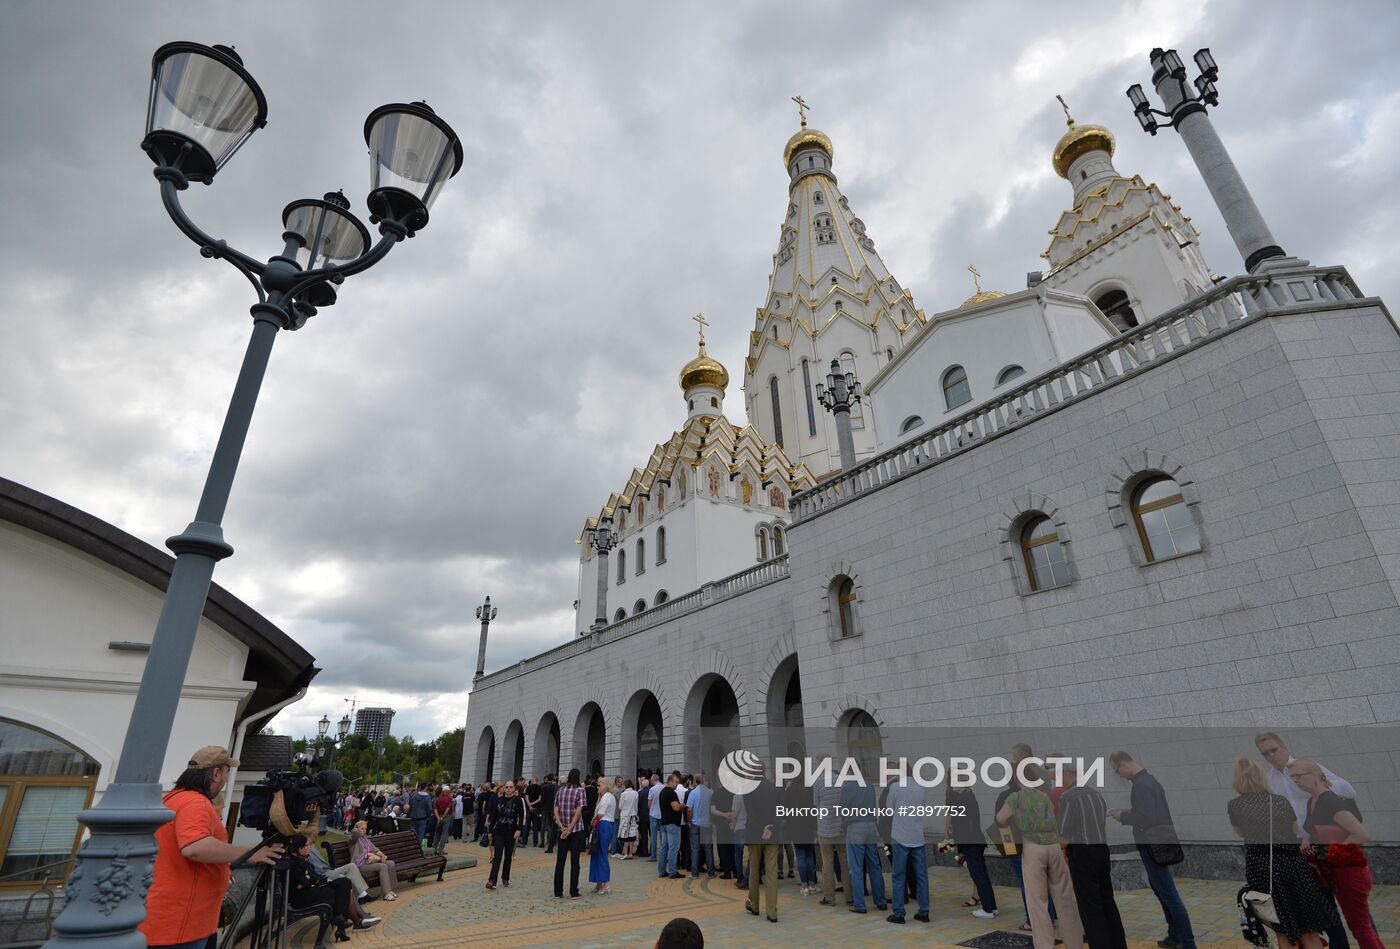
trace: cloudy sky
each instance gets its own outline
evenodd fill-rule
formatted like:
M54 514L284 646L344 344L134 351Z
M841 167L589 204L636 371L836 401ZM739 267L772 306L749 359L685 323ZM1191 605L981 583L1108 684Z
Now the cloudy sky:
M493 669L570 638L580 523L684 417L675 374L694 351L692 313L707 313L712 351L738 377L755 307L761 303L787 197L780 149L796 127L795 93L811 103L811 123L833 137L839 181L887 264L930 315L969 295L969 262L997 289L1022 287L1071 191L1049 166L1064 121L1053 96L1063 93L1079 121L1106 124L1118 134L1117 169L1160 183L1196 221L1212 269L1234 275L1243 265L1179 139L1137 132L1123 89L1147 78L1152 46L1212 47L1222 71L1216 124L1283 247L1316 263L1345 264L1366 293L1398 299L1400 109L1400 10L1392 1L1254 5L1220 2L661 4L86 3L8 1L0 41L0 286L0 474L75 505L157 545L190 519L248 334L249 287L226 263L207 261L166 219L140 143L153 49L176 38L236 46L269 99L269 121L209 186L187 191L187 208L204 227L257 257L277 253L284 204L342 187L360 213L367 187L363 118L380 103L425 98L462 136L467 159L421 234L341 289L341 302L277 343L224 527L237 552L215 578L307 646L323 669L305 701L278 719L278 731L305 735L324 712L338 718L346 697L399 709L394 732L426 739L463 722L476 649L475 606L489 593L500 608L487 659Z

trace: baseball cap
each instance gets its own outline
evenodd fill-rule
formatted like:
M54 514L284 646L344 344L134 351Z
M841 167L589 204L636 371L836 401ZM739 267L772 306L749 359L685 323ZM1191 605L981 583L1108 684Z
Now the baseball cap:
M232 758L226 749L220 746L205 746L194 753L189 760L188 766L202 769L225 765L232 767L238 767L240 763L237 759Z

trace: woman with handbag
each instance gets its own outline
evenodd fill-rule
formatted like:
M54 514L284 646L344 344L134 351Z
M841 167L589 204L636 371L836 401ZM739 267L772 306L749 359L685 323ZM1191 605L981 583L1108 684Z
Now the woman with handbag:
M1227 804L1232 829L1244 840L1247 889L1240 895L1244 905L1254 917L1293 944L1306 949L1324 949L1323 932L1340 922L1333 899L1321 888L1296 845L1299 831L1292 807L1286 798L1270 793L1267 775L1255 761L1241 756L1235 762L1233 786L1238 795Z
M387 902L397 900L397 890L396 864L369 838L367 821L361 820L354 825L350 838L352 860L368 882L374 875L378 877L383 897Z
M1300 850L1327 880L1350 930L1362 949L1385 949L1371 918L1369 899L1372 883L1372 875L1361 846L1371 840L1362 822L1360 810L1354 800L1341 797L1331 790L1330 782L1318 763L1307 760L1296 760L1288 765L1289 776L1310 796Z
M610 894L610 872L609 853L616 829L617 809L617 798L610 793L613 783L609 777L604 776L597 779L597 802L591 823L592 831L590 850L589 881L595 884L594 892L601 895Z

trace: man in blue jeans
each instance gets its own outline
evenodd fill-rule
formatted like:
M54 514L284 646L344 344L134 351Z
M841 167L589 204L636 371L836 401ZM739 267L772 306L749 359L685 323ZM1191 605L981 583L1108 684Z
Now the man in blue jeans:
M1162 908L1168 929L1166 937L1157 943L1163 949L1195 949L1195 940L1188 912L1176 888L1173 875L1169 867L1160 865L1150 856L1148 829L1172 826L1172 820L1164 789L1158 780L1150 774L1125 751L1117 751L1110 755L1109 762L1115 773L1131 783L1130 809L1109 811L1109 816L1133 828L1134 839L1151 888Z
M657 795L659 816L658 820L659 846L657 851L658 863L658 876L681 879L678 866L683 808L677 789L680 779L680 772L673 771Z
M428 790L428 783L419 783L417 790L412 794L409 804L409 814L411 825L421 849L426 842L428 820L433 811L433 801L432 796Z
M902 774L890 784L886 794L885 806L893 811L891 836L892 890L892 911L887 922L902 924L905 920L905 906L908 875L912 874L916 885L916 897L918 909L914 919L926 923L930 921L929 886L923 824L923 817L927 808L927 789Z
M713 837L712 830L711 807L713 792L707 784L703 770L695 775L695 785L686 797L685 806L690 822L690 867L693 877L699 878L702 864L711 879L717 875L711 844Z
M848 878L847 882L852 898L850 911L861 914L867 913L865 894L865 876L869 873L873 900L878 911L885 911L887 907L884 890L884 882L878 847L879 839L876 820L876 792L873 786L863 780L859 783L848 782L842 787L841 802L844 816Z
M660 814L659 805L659 796L663 787L659 772L653 772L647 797L651 855L648 859L654 862L658 861L658 851L660 846L659 831Z

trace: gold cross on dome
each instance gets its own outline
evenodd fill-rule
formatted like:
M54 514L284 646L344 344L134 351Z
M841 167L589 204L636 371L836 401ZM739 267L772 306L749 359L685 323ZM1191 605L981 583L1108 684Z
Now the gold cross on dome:
M807 127L807 122L805 113L809 106L799 94L790 98L799 106L800 123L803 128Z
M703 346L704 340L704 328L709 325L703 316L703 314L698 314L691 319L696 322L697 322L699 330L699 341Z
M1071 115L1066 102L1065 101L1062 96L1057 94L1056 98L1059 102L1066 116L1067 124L1068 126L1073 127L1075 123Z
M974 265L969 265L967 269L973 276L977 294L983 292L980 283L980 273Z

